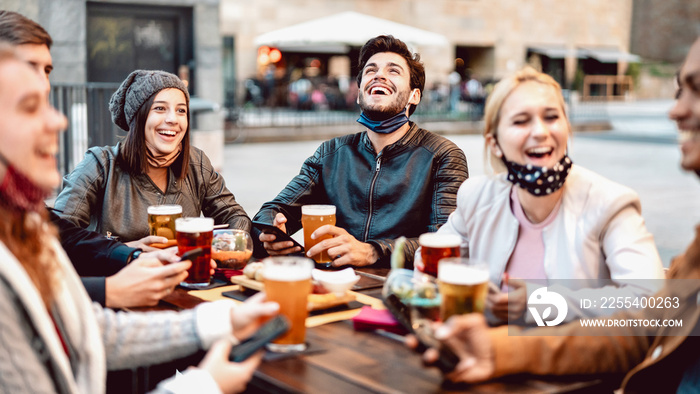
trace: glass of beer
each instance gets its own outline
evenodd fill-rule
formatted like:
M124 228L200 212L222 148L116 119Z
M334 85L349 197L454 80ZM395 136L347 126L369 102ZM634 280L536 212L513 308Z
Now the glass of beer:
M459 235L455 234L426 233L419 236L419 243L421 247L421 258L424 265L423 272L436 277L438 276L438 264L441 259L460 256L460 251L461 239Z
M416 324L428 326L433 322L440 321L441 297L438 283L435 277L425 274L419 272L415 272L412 278L412 293L406 302L408 304L411 314L411 318L412 324Z
M192 265L188 271L188 277L180 285L187 288L202 288L208 286L211 278L211 249L213 236L214 218L192 217L175 219L176 235L179 255L196 248L203 248L203 253L192 261Z
M329 234L315 239L311 239L311 234L320 227L327 224L336 225L336 207L332 205L304 205L302 208L302 219L301 219L304 235L304 247L307 251L321 241L332 238ZM327 267L331 266L332 259L328 254L327 249L312 257L316 262Z
M149 235L161 236L173 241L175 240L176 236L175 220L182 217L182 207L179 205L157 205L155 206L149 206L147 210L148 215ZM171 246L175 246L174 242Z
M268 300L279 303L281 314L288 318L291 324L289 331L267 345L268 349L275 352L287 352L302 351L306 349L305 336L306 329L305 322L308 312L308 297L312 289L311 274L315 263L310 259L304 257L286 256L276 256L263 259L263 277L265 292Z
M451 316L476 312L483 313L487 296L489 275L487 264L473 259L465 258L448 258L440 260L438 282L442 299L440 313L441 320L445 321Z

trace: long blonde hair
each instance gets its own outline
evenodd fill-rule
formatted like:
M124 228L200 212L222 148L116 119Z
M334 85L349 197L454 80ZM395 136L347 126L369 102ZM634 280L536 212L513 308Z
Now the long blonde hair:
M566 110L566 106L559 83L550 76L544 73L539 72L527 65L526 67L508 77L504 78L495 85L493 90L486 100L484 119L485 125L483 136L486 137L490 135L496 138L501 116L501 109L508 96L518 87L525 82L532 81L551 86L555 89L559 103L561 107L569 129L571 129ZM487 142L485 140L484 153L484 161L489 160L491 169L495 172L500 172L506 170L501 158L497 156L490 150Z

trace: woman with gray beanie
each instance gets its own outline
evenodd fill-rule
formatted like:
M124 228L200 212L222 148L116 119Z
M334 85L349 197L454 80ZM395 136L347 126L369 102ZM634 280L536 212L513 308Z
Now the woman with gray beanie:
M130 74L111 98L109 106L113 122L128 133L124 140L115 146L91 148L73 172L64 177L63 188L55 203L55 208L64 217L83 227L106 235L110 234L131 245L148 249L147 244L165 241L162 237L148 237L147 209L149 205L174 204L182 206L184 216L205 216L214 218L217 224L228 224L232 228L250 231L251 221L225 185L224 179L214 170L210 161L202 151L190 145L189 94L186 85L176 76L165 71L136 70Z

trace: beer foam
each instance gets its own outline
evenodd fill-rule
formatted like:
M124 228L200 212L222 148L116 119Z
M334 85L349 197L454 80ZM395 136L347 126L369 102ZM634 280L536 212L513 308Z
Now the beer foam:
M483 283L489 281L489 274L487 270L474 267L462 264L440 263L438 270L438 279L443 282L460 285L473 285Z
M458 234L440 233L426 233L419 236L419 244L423 246L435 248L448 248L459 247L461 244L461 238Z
M336 207L333 205L304 205L301 210L303 215L312 215L317 216L332 215L336 215Z
M165 215L182 214L182 207L179 205L159 205L157 206L149 206L146 212L150 215Z
M186 233L195 233L212 231L214 224L214 219L212 218L194 217L196 218L180 218L176 219L176 231Z
M289 282L305 280L311 278L311 266L303 267L305 266L288 266L282 265L266 264L264 267L263 275L265 279L277 281L284 281Z

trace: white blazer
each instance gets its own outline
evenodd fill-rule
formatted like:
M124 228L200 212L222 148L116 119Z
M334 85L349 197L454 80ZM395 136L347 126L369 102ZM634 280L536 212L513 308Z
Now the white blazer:
M651 295L663 285L662 280L638 281L638 279L664 279L662 263L652 236L645 227L638 195L629 188L611 181L582 167L574 165L565 183L560 208L553 222L543 229L544 247L544 270L548 279L569 279L586 280L587 287L599 287L598 279L610 279L618 288L572 291L566 288L556 290L567 299L570 311L579 316L594 316L610 314L616 311L594 308L580 311L578 299L584 291L586 297ZM510 199L512 184L505 179L505 172L494 176L481 176L468 179L461 185L457 198L457 208L437 232L459 234L462 239L462 255L489 263L490 281L499 284L518 237L519 223L511 210ZM632 278L636 281L624 283Z

